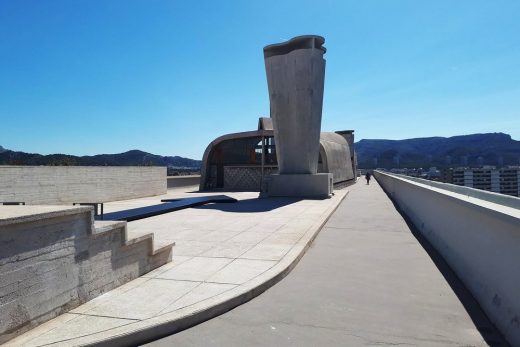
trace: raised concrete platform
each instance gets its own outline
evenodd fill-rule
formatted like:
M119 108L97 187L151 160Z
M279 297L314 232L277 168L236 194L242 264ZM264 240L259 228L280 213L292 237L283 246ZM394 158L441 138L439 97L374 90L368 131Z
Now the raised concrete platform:
M332 194L333 188L333 175L329 173L320 173L316 174L273 174L265 178L265 183L262 194L271 197L290 197L313 198L322 199L327 198Z
M347 190L337 191L333 198L322 200L303 200L292 198L257 199L258 193L234 193L229 195L240 201L233 204L214 204L170 213L128 223L128 232L132 239L153 232L155 242L176 242L172 262L101 296L26 333L8 342L5 346L40 346L44 345L59 346L82 345L100 343L118 345L135 345L145 341L176 332L220 314L255 297L284 277L296 264L327 219L347 194ZM170 191L167 195L156 197L110 203L105 205L106 212L153 205L162 199L208 195L208 193L182 193L178 191Z

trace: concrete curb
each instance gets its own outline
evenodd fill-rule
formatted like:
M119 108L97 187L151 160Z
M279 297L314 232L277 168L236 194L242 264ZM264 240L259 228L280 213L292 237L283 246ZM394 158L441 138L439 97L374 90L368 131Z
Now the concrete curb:
M302 237L275 266L250 281L243 288L239 287L220 294L205 301L212 301L208 304L203 302L181 309L173 313L165 314L155 322L141 328L133 328L129 331L122 331L108 337L95 337L91 335L69 340L67 344L73 343L74 345L89 346L133 346L143 344L181 331L225 313L240 305L245 303L259 295L277 283L290 273L304 255L325 224L350 192L346 191L336 204L330 207L307 231ZM62 341L53 345L59 345L68 341ZM113 330L124 329L124 326ZM149 323L144 321L140 323Z

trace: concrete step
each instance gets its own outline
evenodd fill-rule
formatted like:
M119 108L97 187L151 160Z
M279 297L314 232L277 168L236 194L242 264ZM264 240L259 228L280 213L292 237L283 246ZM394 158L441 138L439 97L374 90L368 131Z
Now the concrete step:
M172 242L163 240L159 241L154 239L154 234L150 232L145 232L137 230L129 230L126 221L95 221L94 226L93 235L98 236L103 234L120 230L123 232L122 239L124 240L122 246L131 246L143 242L149 242L149 256L153 256L161 253L170 251L176 242Z
M175 242L163 240L154 240L154 247L152 253L152 255L156 255L164 252L171 251L172 247L175 246Z
M94 226L92 230L92 235L97 236L106 233L112 232L115 230L119 228L126 228L126 222L122 221L95 221Z

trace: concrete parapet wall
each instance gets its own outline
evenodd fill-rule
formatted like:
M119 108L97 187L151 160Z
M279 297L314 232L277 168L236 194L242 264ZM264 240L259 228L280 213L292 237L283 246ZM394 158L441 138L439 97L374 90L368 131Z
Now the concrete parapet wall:
M469 187L440 182L433 181L419 178L396 174L392 174L392 175L423 184L436 188L438 188L452 192L483 200L502 205L518 209L520 209L520 199L516 197L511 196Z
M130 167L44 166L0 166L0 201L22 201L28 204L69 204L73 202L105 202L166 194L166 167Z
M138 277L155 268L171 260L171 246L154 252L153 241L151 234L128 240L125 222L98 222L94 225L92 207L24 206L7 206L0 209L0 344L44 322L70 310L99 295Z
M187 176L168 176L167 179L167 188L175 188L182 187L195 186L195 185L199 186L201 177L200 175L189 175Z
M512 345L520 345L520 279L518 268L520 261L520 213L518 209L445 189L394 175L375 171L374 176L386 192L419 230L442 256L468 288L492 321Z

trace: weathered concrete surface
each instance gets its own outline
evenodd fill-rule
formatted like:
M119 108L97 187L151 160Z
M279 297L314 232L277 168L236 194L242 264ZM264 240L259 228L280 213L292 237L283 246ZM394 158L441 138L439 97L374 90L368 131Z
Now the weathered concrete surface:
M278 164L279 175L275 175L268 180L262 192L268 196L300 196L320 198L326 197L331 194L330 184L321 177L313 177L318 172L318 162L320 147L320 138L325 72L325 61L322 57L327 50L323 47L324 37L310 35L296 37L284 43L275 44L264 47L264 56L270 103L270 114L272 119Z
M353 141L351 146L343 135L325 132L320 133L320 152L322 165L318 164L318 173L333 173L334 184L344 181L353 179L356 173L353 162L355 155L353 152ZM225 160L228 156L233 157L233 153L228 151L230 147L220 147L226 142L234 140L242 141L248 138L256 138L259 143L263 137L273 137L274 133L273 130L266 126L268 130L263 129L254 131L230 134L219 137L210 143L205 150L202 162L200 183L199 188L200 191L211 190L216 187L211 184L212 170L219 170L217 162L212 164L213 157L216 151L220 151L223 148L229 148L218 153ZM227 165L220 169L223 171L228 170L228 172L238 170L248 171L245 177L252 175L255 179L250 181L256 181L256 175L259 183L261 180L261 165L251 166L245 160L241 165ZM245 184L237 183L235 178L229 178L224 171L224 189L232 191L242 190L245 191L260 191L262 184ZM278 173L277 166L277 162L272 162L268 165L264 166L264 177L274 173ZM171 188L175 187L175 179L170 179L168 184ZM218 173L213 171L213 176ZM352 136L347 138L353 140ZM350 150L350 157L348 153Z
M185 176L168 176L167 179L167 187L168 189L173 188L178 188L190 186L199 185L201 181L201 176L199 175L189 175Z
M437 188L462 195L476 200L482 200L506 207L509 207L515 209L520 210L520 198L512 196L497 193L469 187L446 183L422 179L420 178L394 174L394 176L404 178L408 180L429 186L433 188Z
M350 154L350 159L352 168L352 172L353 172L355 177L357 174L357 158L356 154L354 150L354 130L341 130L343 131L338 131L334 132L345 138L349 146Z
M154 241L176 241L172 262L93 300L10 341L6 346L76 345L96 343L120 345L135 345L145 341L181 330L222 313L255 297L284 277L296 264L326 220L346 195L347 190L341 190L328 200L304 200L289 198L257 199L258 193L243 192L228 194L240 201L236 203L207 205L166 214L128 223L129 235L135 238L150 232L154 232ZM104 208L108 211L155 204L163 198L193 197L209 193L181 193L177 190L170 190L167 196L109 203Z
M272 174L264 179L264 185L262 189L262 194L273 197L291 197L314 198L325 198L329 197L333 190L333 175L330 173L319 173L315 174Z
M171 260L171 244L153 245L152 234L144 234L137 237L127 237L126 222L93 222L92 207L42 206L0 206L0 343L74 308L99 295L142 275Z
M375 171L374 176L424 236L444 258L465 284L494 323L512 345L520 345L520 271L518 265L520 261L520 209L474 198L451 191L440 189L441 185L422 184L422 182Z
M279 174L316 174L317 170L319 150L319 141L321 125L325 71L325 61L323 57L326 48L322 47L325 38L310 35L297 37L283 43L270 45L264 48L264 56L270 103L270 115L273 120L273 126L279 170Z
M500 346L507 346L482 314L477 305L441 261L436 265L421 246L397 211L376 182L369 185L359 182L349 188L351 192L329 220L297 267L282 281L257 298L225 314L192 328L150 344L150 346L353 346L400 345L423 346ZM485 333L485 340L479 330Z
M0 201L21 201L31 205L46 204L70 204L74 202L104 202L158 195L166 193L166 167L111 167L63 166L0 166Z
M320 152L322 163L322 169L318 172L327 172L333 174L333 180L334 184L346 181L353 180L355 177L351 159L351 151L354 152L349 147L350 145L344 137L338 134L329 132L322 132L320 136Z

